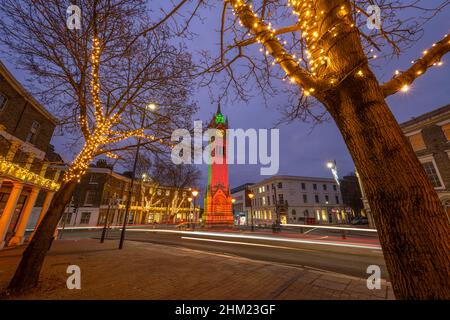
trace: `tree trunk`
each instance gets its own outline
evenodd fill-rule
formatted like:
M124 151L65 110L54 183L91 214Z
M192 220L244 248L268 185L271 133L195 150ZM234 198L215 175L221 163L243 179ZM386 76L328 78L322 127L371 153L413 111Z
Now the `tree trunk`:
M328 107L345 140L362 180L375 222L395 295L400 299L450 299L450 228L449 219L434 189L408 141L389 109L376 79L369 71L364 72L368 75L364 80L351 77L340 86L338 99Z
M60 188L55 195L52 201L48 211L39 225L34 236L24 252L20 263L7 289L13 293L21 293L36 286L38 282L40 273L46 254L49 249L53 236L55 230L59 221L63 214L66 207L69 203L76 186L77 182L73 180L62 184Z
M355 26L351 15L344 13L350 11L351 3L347 0L320 0L316 2L317 12L326 11L317 25L320 40L320 47L326 50L329 62L326 69L317 71L320 77L331 79L335 78L341 81L324 94L323 102L335 121L345 141L362 180L375 222L395 295L399 299L450 299L450 226L448 217L438 197L423 168L386 103L384 96L377 79L368 66L368 59L362 47L358 30ZM340 13L338 8L343 8L344 12Z

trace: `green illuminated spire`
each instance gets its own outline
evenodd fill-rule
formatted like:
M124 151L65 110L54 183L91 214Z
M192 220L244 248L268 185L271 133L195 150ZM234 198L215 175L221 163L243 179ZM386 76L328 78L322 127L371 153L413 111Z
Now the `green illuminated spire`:
M216 113L215 120L216 124L225 124L225 120L221 112L221 106L219 101L218 106L218 108Z

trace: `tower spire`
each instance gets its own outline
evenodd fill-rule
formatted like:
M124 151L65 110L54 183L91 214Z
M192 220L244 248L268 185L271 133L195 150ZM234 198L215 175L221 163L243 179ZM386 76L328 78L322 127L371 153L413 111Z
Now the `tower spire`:
M221 105L219 100L218 105L218 106L216 114L219 113L221 114Z

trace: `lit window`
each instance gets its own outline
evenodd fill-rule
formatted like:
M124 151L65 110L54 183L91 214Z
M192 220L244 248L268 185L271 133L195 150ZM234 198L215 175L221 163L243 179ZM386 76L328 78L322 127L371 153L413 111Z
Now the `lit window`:
M408 137L414 151L418 151L426 149L425 142L424 142L422 134L420 132L413 135L409 136Z
M450 141L450 123L448 123L446 124L441 127L443 132L444 132L445 135L447 140Z
M442 187L437 171L432 161L428 161L423 163L422 164L424 168L426 173L432 184L435 188L439 188Z

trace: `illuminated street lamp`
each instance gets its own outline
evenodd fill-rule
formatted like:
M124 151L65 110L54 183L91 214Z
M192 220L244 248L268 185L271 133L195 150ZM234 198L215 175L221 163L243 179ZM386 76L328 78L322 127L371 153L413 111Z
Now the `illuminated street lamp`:
M137 138L137 143L135 157L132 172L130 187L128 194L125 211L124 219L119 244L119 249L122 249L125 238L126 226L127 226L130 207L132 194L134 183L136 173L136 169L139 156L139 153L141 145L141 137ZM147 110L155 111L157 107L155 103L151 103L146 106ZM144 129L145 119L145 112L142 112L141 119L141 124L140 128Z
M193 199L194 217L196 214L196 197L198 196L199 192L198 190L194 189L193 189L191 193L192 193ZM194 225L195 227L195 224Z
M235 213L234 204L236 201L237 200L233 198L231 199L232 205L232 210L233 218L235 218ZM239 222L238 223L239 225Z
M193 198L192 197L188 197L187 199L189 203L189 217L191 217L192 213L192 202Z
M152 111L156 110L157 106L155 105L157 104L151 103L147 105L147 108Z
M252 205L252 200L254 197L254 195L251 191L248 195L248 196L250 200L250 208L251 224L251 231L254 231L253 214Z
M326 164L327 168L329 168L330 169L337 184L338 185L340 185L339 179L337 171L336 161L335 160L333 161L328 161Z

